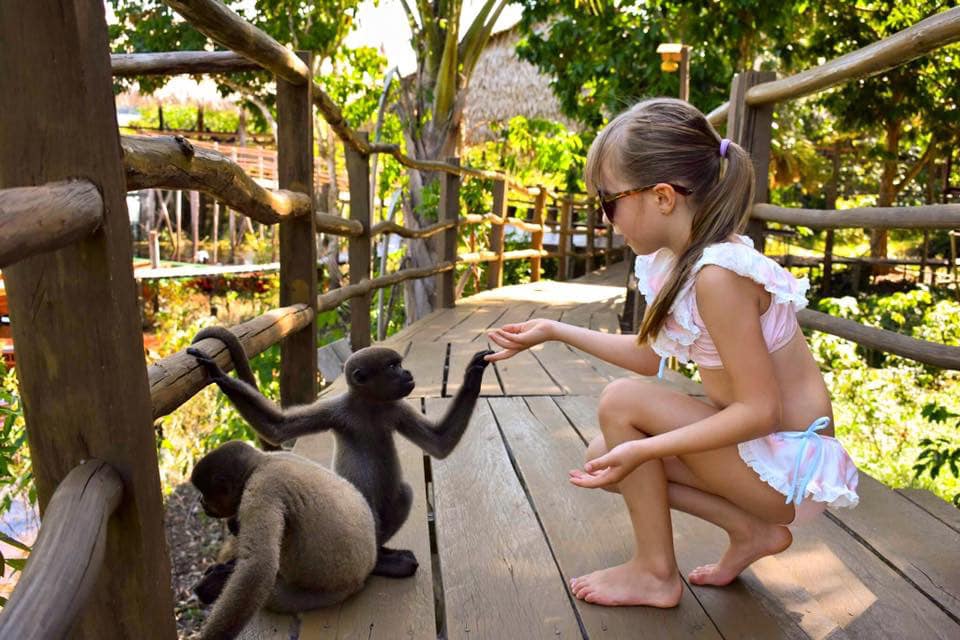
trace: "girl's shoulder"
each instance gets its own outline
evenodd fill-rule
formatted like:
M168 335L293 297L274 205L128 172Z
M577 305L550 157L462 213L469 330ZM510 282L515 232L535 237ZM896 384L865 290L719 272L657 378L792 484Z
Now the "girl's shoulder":
M807 305L806 294L809 288L808 278L798 278L773 260L757 251L754 247L752 240L748 236L735 235L731 241L713 244L705 248L701 257L693 267L694 279L703 266L714 265L724 268L761 285L774 296L774 303L790 303L796 311Z

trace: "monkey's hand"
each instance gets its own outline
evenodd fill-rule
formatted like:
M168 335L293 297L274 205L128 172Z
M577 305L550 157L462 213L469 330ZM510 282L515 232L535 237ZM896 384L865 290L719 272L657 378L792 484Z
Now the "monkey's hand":
M484 350L474 354L465 370L463 386L472 389L480 390L484 370L491 363L484 358L494 352L490 350Z
M226 373L221 369L214 359L202 351L193 347L186 349L186 354L193 356L206 370L211 380L215 382L227 377Z

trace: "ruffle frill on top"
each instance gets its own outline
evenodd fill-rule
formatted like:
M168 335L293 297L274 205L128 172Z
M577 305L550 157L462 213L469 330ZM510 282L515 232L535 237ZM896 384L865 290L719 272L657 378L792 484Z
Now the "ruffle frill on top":
M751 239L737 234L735 242L716 243L704 249L703 254L694 266L691 275L681 289L673 303L666 321L651 346L659 356L676 356L682 363L691 361L690 346L701 336L701 330L695 321L696 299L694 287L694 277L701 268L709 264L718 265L761 284L772 296L771 304L791 304L796 312L807 305L806 293L809 288L807 277L799 279L771 259L755 250ZM652 303L668 278L676 260L674 254L667 248L662 248L655 253L637 256L634 269L639 290L644 296L648 305Z

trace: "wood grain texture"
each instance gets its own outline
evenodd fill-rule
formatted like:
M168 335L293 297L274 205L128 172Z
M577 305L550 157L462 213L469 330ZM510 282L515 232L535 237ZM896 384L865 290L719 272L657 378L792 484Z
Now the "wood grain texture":
M63 247L91 234L100 226L103 216L103 201L95 185L86 180L58 182L36 187L20 187L0 190L0 269L29 256Z
M898 493L921 508L941 522L955 531L960 532L960 510L939 497L928 490L914 489L896 489Z
M118 54L111 54L111 68L114 77L128 77L148 75L212 74L244 71L253 71L261 69L258 64L232 51L177 51L175 52Z
M803 308L796 314L802 328L817 330L850 340L860 345L898 355L941 368L956 370L960 369L960 347L948 346L914 338L894 332L867 326L853 320L834 317L824 313Z
M436 520L437 546L444 590L446 638L580 638L581 634L561 575L557 569L538 523L508 458L488 404L482 400L461 442L448 459L432 461ZM427 400L427 416L436 417L444 410L447 400Z
M37 640L67 636L79 611L84 605L101 571L106 545L109 518L120 502L123 492L123 484L119 475L107 464L98 460L87 460L71 471L58 486L47 507L37 541L33 547L25 568L9 601L0 613L0 637Z
M294 191L265 189L248 176L239 165L226 156L215 151L193 146L184 138L176 136L151 137L141 136L122 136L123 159L126 176L126 189L162 188L203 192L216 198L227 206L260 222L270 224L291 218L313 214L313 206L310 196Z
M124 498L108 525L104 567L73 632L78 637L174 638L175 634L169 558L162 525L163 509L150 398L132 268L132 254L126 190L113 94L104 4L75 0L39 0L26 3L0 3L0 95L4 96L3 116L0 120L0 189L40 185L70 179L86 179L96 186L103 200L103 222L97 231L64 248L33 256L4 269L20 386L41 513L45 511L57 485L82 460L97 458L111 465L124 480Z
M151 364L148 368L153 416L158 418L171 412L184 403L210 382L204 369L199 365L194 357L189 355L183 350ZM233 333L238 336L248 356L253 357L282 340L284 336L310 325L314 315L311 309L305 305L295 305L290 307L277 309L230 328ZM209 338L198 342L195 346L212 356L223 370L230 371L234 366L227 350L219 340Z
M372 217L370 194L370 166L369 157L345 146L346 161L349 180L350 200L350 219L360 224L364 230L364 235L350 239L348 249L349 269L351 286L370 280L371 270L371 238L369 233ZM369 290L362 290L350 299L350 344L354 351L369 346L371 342L371 323L370 318L371 296ZM368 133L361 133L361 140L366 142Z
M753 219L805 226L815 229L835 229L861 227L876 229L954 229L960 227L960 204L942 204L919 206L891 207L863 207L840 210L830 209L809 209L777 206L769 204L757 203L750 214Z
M310 310L311 321L297 330L287 333L281 342L280 389L281 402L284 407L311 403L316 397L318 384L316 308L317 304L317 242L314 216L308 215L282 222L278 230L280 259L279 296L281 306L304 305ZM278 181L281 188L302 194L312 203L314 191L313 148L313 107L311 97L311 83L296 85L277 77L278 165ZM298 56L308 68L312 68L312 53L298 52Z

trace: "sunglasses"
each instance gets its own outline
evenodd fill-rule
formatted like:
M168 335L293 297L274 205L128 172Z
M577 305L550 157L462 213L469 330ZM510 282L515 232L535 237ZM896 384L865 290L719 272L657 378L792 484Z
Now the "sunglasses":
M617 201L622 198L643 192L663 183L659 182L646 186L632 189L610 194L607 194L598 188L597 193L598 201L600 210L610 224L614 223ZM685 196L692 194L692 190L683 186L666 182L678 193Z

